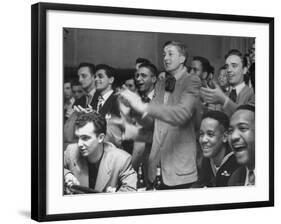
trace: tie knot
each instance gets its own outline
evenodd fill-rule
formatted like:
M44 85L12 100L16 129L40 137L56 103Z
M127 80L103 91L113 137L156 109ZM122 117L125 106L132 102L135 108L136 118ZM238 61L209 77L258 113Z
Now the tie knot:
M144 95L141 95L141 98L142 102L147 103L151 102L150 101L150 99L146 94L142 94Z

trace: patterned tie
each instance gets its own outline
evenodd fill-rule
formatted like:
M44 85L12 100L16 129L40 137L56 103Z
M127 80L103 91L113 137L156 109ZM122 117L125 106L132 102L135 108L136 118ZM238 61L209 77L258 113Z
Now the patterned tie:
M229 97L232 101L236 103L237 98L237 94L235 88L233 88L230 93L229 96Z
M255 175L253 171L254 170L250 170L248 176L248 185L255 185Z
M169 92L173 92L175 87L176 80L175 77L167 73L166 74L166 78L165 87L165 91Z
M89 95L86 95L86 107L91 104L92 99L92 95L91 94L87 94Z
M97 112L98 114L102 106L104 100L102 96L99 96L98 99L97 108Z
M150 102L150 98L145 94L143 94L142 96L141 94L141 99L143 103L149 103Z

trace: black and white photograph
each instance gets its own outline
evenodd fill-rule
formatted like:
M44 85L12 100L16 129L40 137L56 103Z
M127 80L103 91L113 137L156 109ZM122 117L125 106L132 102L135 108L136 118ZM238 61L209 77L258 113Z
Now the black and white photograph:
M32 89L32 116L37 118L32 122L32 218L38 221L46 221L140 215L274 206L273 105L273 18L181 12L173 11L44 3L38 3L32 7L32 65L33 70Z
M64 48L64 163L64 185L66 194L105 192L130 192L156 190L168 190L210 187L247 186L255 185L255 138L255 37L240 37L187 34L157 33L65 28L63 32Z

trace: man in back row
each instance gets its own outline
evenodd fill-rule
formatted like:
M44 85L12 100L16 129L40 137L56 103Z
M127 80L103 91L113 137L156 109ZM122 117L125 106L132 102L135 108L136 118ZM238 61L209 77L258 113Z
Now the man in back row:
M234 49L229 51L225 58L225 64L227 72L228 80L230 87L229 92L226 94L222 91L218 84L216 84L216 88L212 89L203 87L201 89L201 94L204 99L204 101L208 103L219 104L222 106L222 110L230 117L235 111L238 106L244 104L248 104L254 106L255 104L255 96L254 91L245 84L244 79L244 75L247 71L247 62L240 51Z

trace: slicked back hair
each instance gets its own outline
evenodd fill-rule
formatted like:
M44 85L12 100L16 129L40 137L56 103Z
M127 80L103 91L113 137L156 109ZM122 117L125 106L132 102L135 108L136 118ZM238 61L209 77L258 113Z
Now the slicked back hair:
M183 63L185 63L188 57L188 54L186 46L182 43L177 41L170 41L166 42L163 46L163 50L166 46L170 45L175 46L177 48L181 55L183 55L185 58L185 62Z
M225 61L229 56L233 55L237 55L236 56L240 57L240 58L242 62L243 67L246 67L247 65L247 60L245 56L244 58L244 55L237 49L231 49L225 56Z
M85 62L83 62L79 64L77 70L77 72L80 68L84 67L88 67L89 70L92 76L95 74L95 65L91 63Z

